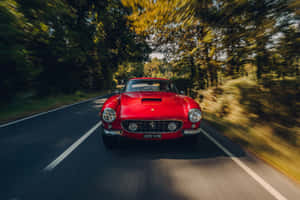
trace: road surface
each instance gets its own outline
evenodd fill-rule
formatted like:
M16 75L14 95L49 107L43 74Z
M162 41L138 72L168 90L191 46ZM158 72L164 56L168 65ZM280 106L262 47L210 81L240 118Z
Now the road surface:
M283 175L261 161L244 152L238 145L234 144L216 132L214 128L203 122L201 139L195 149L180 140L171 142L153 143L140 143L132 142L117 150L111 151L104 149L99 132L99 118L98 113L106 98L97 99L47 113L17 123L1 126L0 131L0 200L53 200L102 199L106 200L117 199L141 199L145 200L162 199L182 200L189 199L214 200L257 199L269 200L300 199L300 188Z

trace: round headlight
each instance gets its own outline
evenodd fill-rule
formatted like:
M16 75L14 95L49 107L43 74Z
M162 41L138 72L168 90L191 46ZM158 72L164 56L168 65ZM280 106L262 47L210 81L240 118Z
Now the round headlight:
M176 123L172 122L171 122L168 124L168 129L171 131L177 130L175 129L177 128Z
M138 127L139 126L135 123L130 123L128 127L130 131L136 131Z
M105 122L109 123L113 122L116 118L116 113L114 109L110 108L106 108L106 110L105 108L102 114L102 118Z
M191 109L189 112L189 119L192 123L196 123L200 121L202 118L202 114L200 110L198 109Z

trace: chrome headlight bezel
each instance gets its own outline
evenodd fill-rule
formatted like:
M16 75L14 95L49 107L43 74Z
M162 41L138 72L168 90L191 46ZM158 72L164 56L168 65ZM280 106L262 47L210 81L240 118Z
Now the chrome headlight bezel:
M111 122L115 121L116 117L117 117L116 112L114 109L110 108L105 108L102 114L102 118L104 122L105 121L107 123L113 123Z
M199 122L202 118L202 113L200 109L190 109L188 115L189 121L193 123L195 123Z

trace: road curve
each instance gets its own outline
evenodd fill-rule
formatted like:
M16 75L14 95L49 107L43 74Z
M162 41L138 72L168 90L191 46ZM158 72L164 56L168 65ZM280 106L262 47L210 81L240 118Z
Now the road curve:
M0 128L0 199L6 200L65 199L106 199L170 199L174 200L197 199L209 200L224 199L261 199L265 200L274 199L293 199L298 200L300 196L300 188L283 175L261 161L249 155L238 146L216 132L214 128L203 122L202 127L204 131L198 144L195 148L189 146L181 140L158 143L131 142L117 150L109 151L104 148L99 133L99 118L98 113L106 98L99 98L42 115L7 126Z

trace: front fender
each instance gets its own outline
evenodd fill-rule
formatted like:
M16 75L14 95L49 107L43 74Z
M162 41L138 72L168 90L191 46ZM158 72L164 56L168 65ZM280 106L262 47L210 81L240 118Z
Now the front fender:
M99 115L101 118L102 122L102 126L107 129L121 129L120 120L120 94L119 94L112 96L108 99L107 99L102 108L99 114ZM111 108L115 110L116 112L117 117L115 121L110 124L109 124L102 120L102 114L105 108ZM109 125L111 125L111 128L109 128Z
M201 110L201 108L199 104L193 99L189 97L185 96L183 97L185 104L184 102L185 118L186 118L185 122L183 126L183 129L191 129L193 124L193 123L189 121L188 116L189 110L192 109L197 109ZM196 129L199 128L200 124L202 120L198 121L200 122L194 123L194 126L196 126L192 129Z

